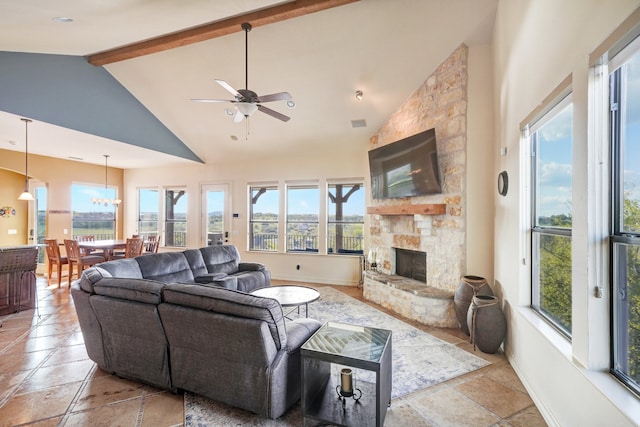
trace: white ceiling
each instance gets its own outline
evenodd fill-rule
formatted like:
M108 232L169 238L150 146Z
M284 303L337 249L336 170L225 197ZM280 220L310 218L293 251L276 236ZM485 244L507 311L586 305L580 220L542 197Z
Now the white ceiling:
M236 88L244 88L245 72L244 34L239 27L237 33L206 41L107 65L106 69L198 156L208 164L222 163L231 158L298 153L305 156L334 151L363 150L370 137L448 55L463 42L470 46L491 42L497 0L362 0L347 5L255 28L249 34L249 88L261 95L288 90L297 104L294 109L287 108L282 101L267 103L268 107L292 117L285 123L257 111L247 122L235 123L225 113L226 103L192 103L191 98L229 98L230 94L215 83L214 78L223 79ZM64 54L85 56L131 43L272 6L283 2L264 0L57 0L32 0L28 1L0 0L0 51ZM110 154L109 165L122 168L134 168L193 163L188 160L35 121L29 128L29 152L59 158L77 157L88 163L104 164L103 154ZM24 151L24 124L16 115L0 112L0 149ZM351 120L366 119L367 128L352 128ZM73 17L72 23L53 22L52 17ZM356 89L365 92L361 103L355 100Z

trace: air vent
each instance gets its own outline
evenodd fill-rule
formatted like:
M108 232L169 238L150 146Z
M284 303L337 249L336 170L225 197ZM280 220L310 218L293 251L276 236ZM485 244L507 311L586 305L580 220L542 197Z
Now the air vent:
M364 119L360 119L356 120L351 120L351 122L352 128L359 128L366 127L366 120Z
M83 158L72 156L68 156L67 158L72 160L81 161L83 160Z

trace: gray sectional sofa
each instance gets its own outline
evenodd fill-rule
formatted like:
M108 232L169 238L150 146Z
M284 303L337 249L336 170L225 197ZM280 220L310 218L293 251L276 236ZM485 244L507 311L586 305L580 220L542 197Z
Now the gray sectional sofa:
M238 258L215 264L210 263L214 258L220 260L237 251L234 246L214 246L178 253L162 253L107 262L85 270L80 279L73 283L71 291L88 355L104 371L173 391L186 390L271 418L278 418L300 398L300 346L321 326L317 320L301 319L285 322L281 305L274 299L258 297L244 292L269 284L269 271L259 264L243 265Z

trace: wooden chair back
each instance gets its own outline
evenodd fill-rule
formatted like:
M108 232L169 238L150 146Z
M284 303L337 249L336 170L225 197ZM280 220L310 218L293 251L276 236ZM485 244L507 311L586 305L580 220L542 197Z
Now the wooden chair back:
M57 263L61 258L60 250L57 239L43 239L46 246L46 252L49 262Z
M64 243L67 256L70 263L77 263L81 261L81 257L80 250L78 245L78 241L74 239L64 239Z
M141 255L144 248L144 239L137 237L139 238L127 238L125 253L125 258L134 258Z
M61 256L59 245L57 239L43 239L46 246L46 252L48 260L48 283L49 285L52 277L53 269L54 264L56 267L56 272L58 285L59 287L61 283L62 271L62 265L68 265L68 258L65 256Z
M157 253L159 247L160 239L158 235L149 235L145 244L145 247L144 252L147 253Z

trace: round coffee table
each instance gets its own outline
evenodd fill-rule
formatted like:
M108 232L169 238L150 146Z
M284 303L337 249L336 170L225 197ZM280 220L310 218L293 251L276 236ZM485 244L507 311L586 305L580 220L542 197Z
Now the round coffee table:
M276 299L283 307L296 307L284 315L286 319L292 320L288 316L295 310L300 315L300 306L304 305L306 317L308 317L308 304L316 300L320 297L320 293L316 290L310 287L295 285L287 285L283 286L273 286L257 289L251 292L252 295Z

